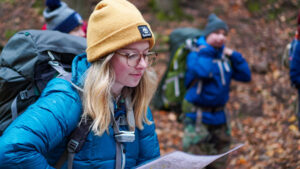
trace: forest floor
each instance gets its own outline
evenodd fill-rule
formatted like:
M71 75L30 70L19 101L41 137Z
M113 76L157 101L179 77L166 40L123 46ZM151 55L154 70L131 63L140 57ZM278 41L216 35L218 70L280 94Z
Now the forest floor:
M218 0L212 1L208 0L194 1L182 0L181 9L187 14L192 16L193 20L169 21L160 21L150 9L147 1L131 0L141 11L155 33L157 38L155 49L161 51L159 57L160 61L155 67L160 78L163 75L168 57L167 45L164 40L173 29L186 26L204 28L207 16L213 12L228 23L230 28L228 36L227 46L242 53L250 65L252 73L252 81L248 83L232 82L229 102L227 106L232 132L233 146L242 143L246 144L236 152L230 154L227 168L242 169L300 169L300 133L297 128L297 121L295 113L297 98L297 91L291 87L288 68L282 66L281 57L287 43L291 41L296 29L296 18L299 7L296 0L292 1L276 0L271 3L255 1L240 0L236 1L230 0ZM8 39L19 30L26 29L40 29L44 22L41 13L41 7L43 1L27 0L0 0L0 46L4 46ZM154 117L162 155L177 150L181 150L181 141L183 134L182 124L177 121L175 113L158 110L153 110ZM89 0L91 11L95 4L96 0Z

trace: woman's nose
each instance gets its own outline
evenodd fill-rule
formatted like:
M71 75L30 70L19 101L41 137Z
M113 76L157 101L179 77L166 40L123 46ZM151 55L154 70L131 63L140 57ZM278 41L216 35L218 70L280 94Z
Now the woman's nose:
M148 64L145 59L144 57L141 57L136 67L139 68L143 68L143 69L147 67L148 65Z

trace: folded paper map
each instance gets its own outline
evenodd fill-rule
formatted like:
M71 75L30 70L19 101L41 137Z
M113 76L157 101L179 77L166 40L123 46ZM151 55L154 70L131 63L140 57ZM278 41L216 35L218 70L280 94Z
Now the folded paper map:
M244 145L245 144L240 144L234 148L222 154L214 155L194 155L179 151L175 151L173 152L160 157L157 159L139 167L136 169L199 169L203 168L217 159L230 153L238 149Z

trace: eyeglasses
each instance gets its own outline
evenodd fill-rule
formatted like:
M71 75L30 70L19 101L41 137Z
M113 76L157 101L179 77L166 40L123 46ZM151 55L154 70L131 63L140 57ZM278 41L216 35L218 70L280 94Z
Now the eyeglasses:
M146 61L147 66L152 66L155 61L156 57L157 57L157 53L155 52L149 52L145 54L133 53L127 53L115 52L118 54L127 58L127 62L128 66L132 67L136 67L140 62L140 61L143 56L145 63Z

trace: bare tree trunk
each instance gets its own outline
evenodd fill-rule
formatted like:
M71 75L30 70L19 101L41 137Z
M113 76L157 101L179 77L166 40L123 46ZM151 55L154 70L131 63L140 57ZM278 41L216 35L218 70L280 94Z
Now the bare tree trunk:
M157 5L157 7L159 11L163 11L165 14L170 15L174 15L173 7L175 3L176 5L176 1L178 2L178 0L158 0L154 0L156 5Z
M62 0L65 1L68 5L69 7L73 9L81 15L84 19L85 20L89 17L90 13L90 11L93 9L89 9L90 7L88 3L88 1L84 0Z
M160 19L174 20L180 20L185 18L189 16L187 15L182 11L181 6L180 6L182 2L185 2L185 0L150 0L153 2L154 6L154 8L158 14L158 15Z

